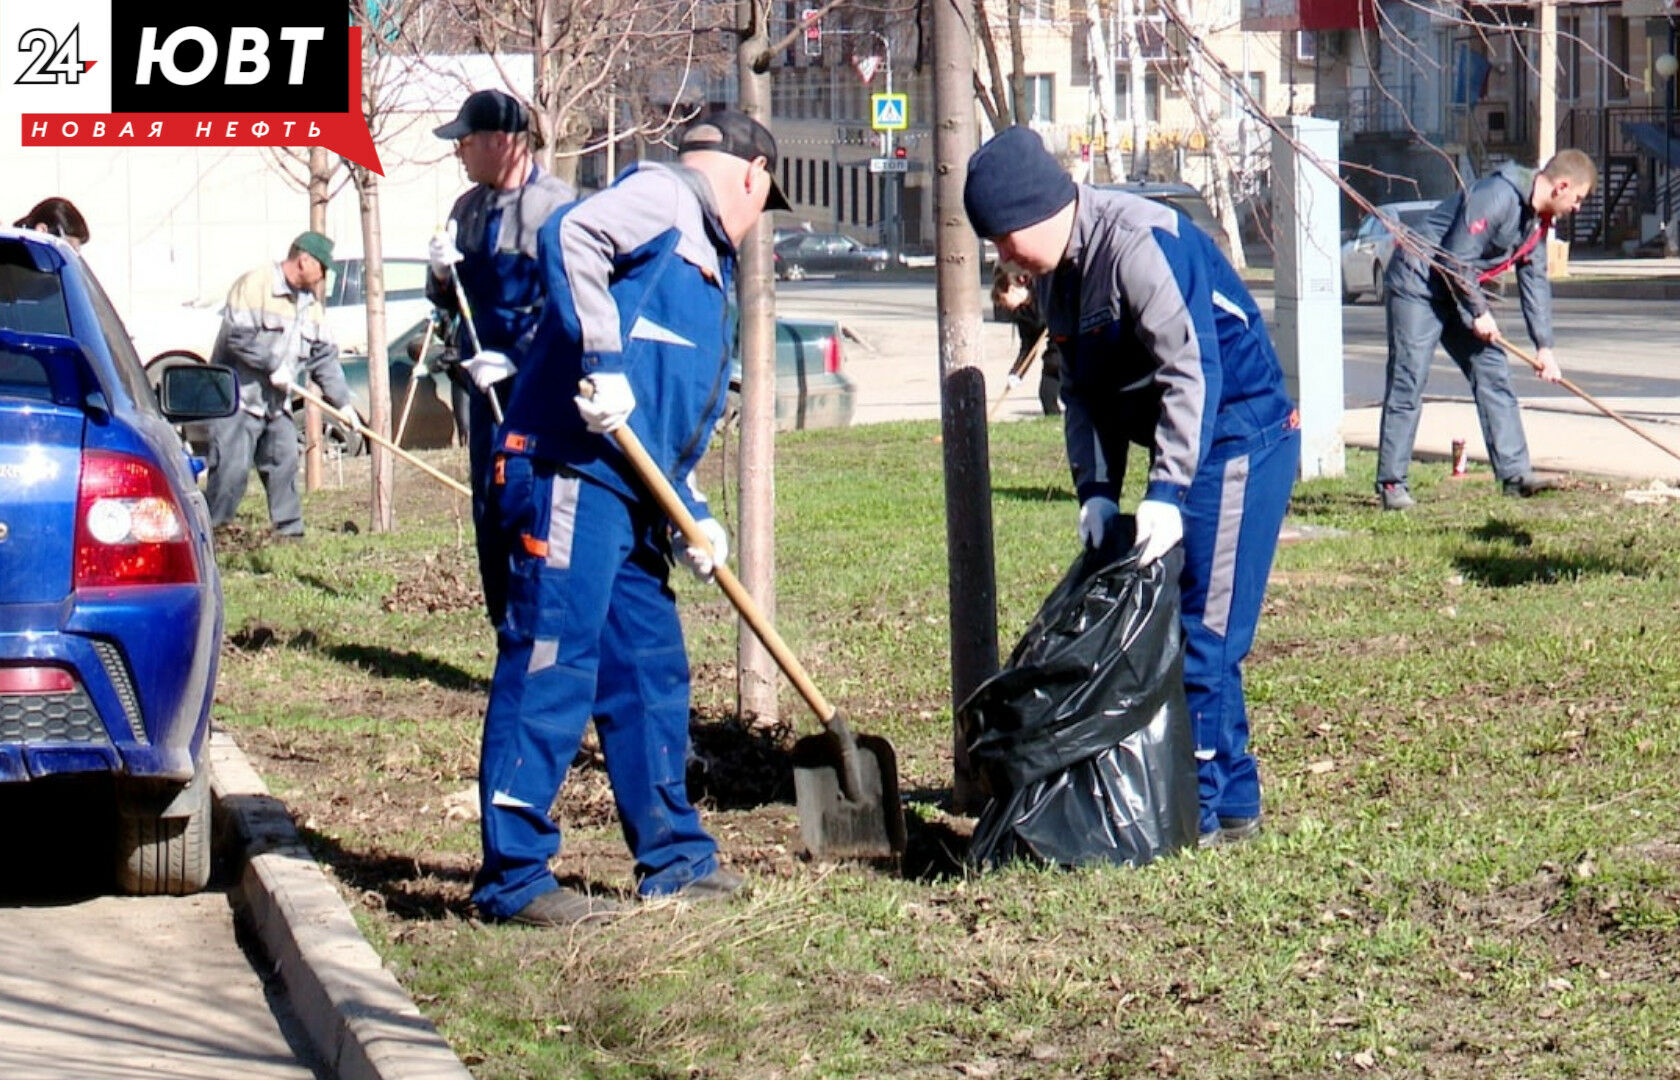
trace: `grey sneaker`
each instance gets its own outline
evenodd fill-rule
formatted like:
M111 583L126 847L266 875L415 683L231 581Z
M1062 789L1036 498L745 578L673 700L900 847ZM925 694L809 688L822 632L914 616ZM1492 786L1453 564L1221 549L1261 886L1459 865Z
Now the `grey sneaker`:
M1524 475L1507 479L1501 484L1504 496L1528 498L1545 491L1554 490L1560 486L1557 478L1530 473Z
M1219 817L1219 833L1224 843L1235 843L1255 838L1262 833L1262 818L1258 815L1252 817Z
M589 895L569 888L560 887L538 895L505 921L525 925L549 927L567 927L605 922L625 911L624 905L604 896Z
M690 883L674 895L677 899L699 903L729 900L745 891L748 883L743 875L719 867L705 877Z
M1403 482L1384 482L1379 485L1379 492L1383 509L1387 511L1405 511L1415 506L1415 499L1410 495L1407 485Z

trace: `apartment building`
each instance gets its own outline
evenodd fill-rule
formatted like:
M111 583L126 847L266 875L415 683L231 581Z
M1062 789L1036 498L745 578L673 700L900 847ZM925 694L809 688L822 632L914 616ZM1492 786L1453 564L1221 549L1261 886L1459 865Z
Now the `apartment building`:
M796 38L774 71L771 117L783 153L781 183L795 209L780 218L916 251L932 245L932 152L931 26L883 20L841 8L826 16L817 35ZM1187 34L1152 0L1145 1L1137 41L1144 71L1139 99L1148 153L1144 179L1179 180L1206 188L1215 157L1197 113L1204 116L1228 152L1240 186L1257 187L1267 167L1266 131L1249 102L1260 103L1268 115L1310 112L1317 83L1313 37L1288 30L1244 31L1241 0L1180 0L1178 7L1206 49L1191 49ZM1087 160L1100 180L1107 178L1098 94L1092 75L1089 16L1085 0L1021 0L1026 119L1071 166ZM1112 44L1116 108L1109 130L1121 152L1108 159L1127 172L1132 148L1130 54ZM907 95L907 126L888 143L871 126L871 96L889 91ZM1010 51L1005 0L987 0L987 18L1007 79ZM1121 40L1117 5L1104 4L1103 38L1111 44ZM785 0L777 13L783 28L794 28L809 5ZM902 172L871 172L871 160L902 152ZM975 53L983 84L992 83L984 52L977 42ZM982 139L992 133L983 111L975 108Z

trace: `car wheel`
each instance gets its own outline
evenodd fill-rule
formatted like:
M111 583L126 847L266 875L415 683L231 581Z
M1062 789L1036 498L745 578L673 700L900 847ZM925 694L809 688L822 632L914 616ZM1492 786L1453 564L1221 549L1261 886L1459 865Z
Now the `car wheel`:
M173 797L151 784L118 792L117 884L120 891L132 895L187 895L201 891L208 882L211 870L211 788L207 750L188 784L174 788Z
M1385 299L1384 268L1381 263L1374 263L1372 270L1373 289L1372 294L1374 302L1379 305L1383 304Z
M783 279L790 282L795 282L803 280L806 276L805 270L800 264L794 263L790 263L784 266L782 275Z

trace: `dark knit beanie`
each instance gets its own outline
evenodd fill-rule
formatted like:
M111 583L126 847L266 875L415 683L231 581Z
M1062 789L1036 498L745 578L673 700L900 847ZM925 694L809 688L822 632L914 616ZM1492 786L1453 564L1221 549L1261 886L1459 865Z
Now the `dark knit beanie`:
M976 234L990 240L1044 221L1076 199L1076 184L1046 148L1040 136L1026 126L1013 126L1002 131L979 148L969 159L964 191L964 207Z

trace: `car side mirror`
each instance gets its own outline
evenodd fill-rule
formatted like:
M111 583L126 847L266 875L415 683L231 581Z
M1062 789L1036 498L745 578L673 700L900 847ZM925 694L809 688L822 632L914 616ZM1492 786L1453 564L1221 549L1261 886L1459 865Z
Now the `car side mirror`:
M165 369L162 373L159 388L159 405L166 417L173 422L180 423L217 419L231 415L238 408L238 388L237 377L231 368L219 365L184 365Z

